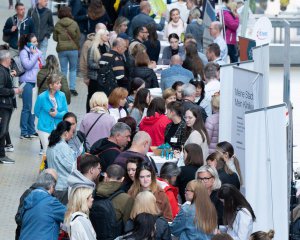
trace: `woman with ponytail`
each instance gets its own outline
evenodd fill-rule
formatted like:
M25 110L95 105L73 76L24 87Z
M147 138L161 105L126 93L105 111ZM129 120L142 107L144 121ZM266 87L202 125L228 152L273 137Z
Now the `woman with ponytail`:
M62 121L57 125L56 129L52 131L49 140L49 145L46 153L47 159L48 167L56 170L58 175L57 183L55 189L55 195L62 203L66 205L68 201L68 185L67 180L73 169L76 169L76 161L75 152L71 149L67 143L73 136L73 131L71 127L71 123L66 121Z
M207 191L203 183L197 180L191 180L187 185L185 191L187 193L189 193L193 196L191 200L191 204L184 204L178 214L175 218L170 226L171 232L174 236L179 237L179 240L192 240L201 239L206 240L211 239L217 227L217 215L215 207L211 201ZM192 189L191 185L194 185L194 188Z

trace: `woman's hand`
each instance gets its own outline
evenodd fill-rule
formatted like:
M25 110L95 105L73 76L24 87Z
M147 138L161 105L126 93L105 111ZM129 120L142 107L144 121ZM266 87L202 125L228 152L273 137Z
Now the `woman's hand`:
M50 117L55 117L57 114L57 110L55 109L54 111L50 111L49 114L52 116Z

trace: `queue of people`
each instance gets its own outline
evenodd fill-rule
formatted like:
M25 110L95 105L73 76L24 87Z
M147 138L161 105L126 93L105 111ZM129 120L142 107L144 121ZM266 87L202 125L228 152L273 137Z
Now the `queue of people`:
M8 46L0 47L0 110L1 124L0 139L0 163L15 163L5 155L5 147L11 144L9 140L9 122L15 105L16 95L21 94L23 104L20 125L22 139L40 138L43 157L42 171L33 185L22 195L16 218L17 224L16 239L59 239L67 238L75 240L102 239L157 239L170 240L174 236L180 239L219 239L250 240L262 239L260 233L252 233L253 223L256 219L254 210L239 190L243 182L238 159L235 155L233 146L228 142L219 142L219 116L220 100L219 65L225 64L229 55L231 63L238 61L235 38L239 20L236 10L231 7L230 0L225 0L221 13L226 27L226 39L221 36L223 25L219 22L210 23L209 31L215 42L203 49L203 13L205 6L202 1L190 0L168 4L170 20L166 23L167 13L162 13L157 23L150 14L152 9L149 1L129 0L120 1L82 0L71 0L68 6L61 6L58 11L58 22L54 25L52 13L47 7L47 0L37 0L36 5L30 9L26 18L24 4L18 2L15 7L16 15L6 21L3 33L8 37ZM67 110L72 98L79 95L76 89L76 75L80 76L87 87L86 113L77 128L77 115ZM151 146L157 147L168 142L174 151L176 162L166 162L159 170L151 154ZM57 46L58 60L51 54L46 58L48 41L52 34ZM18 55L24 71L21 75L11 67L11 59ZM168 39L169 45L161 51L161 43L158 39L157 31L164 31L163 38ZM158 76L156 66L160 63L171 66ZM151 88L161 88L162 96L151 97ZM18 76L21 85L13 85L12 77ZM33 101L35 86L39 89L37 99ZM37 130L33 122L36 116L38 120Z

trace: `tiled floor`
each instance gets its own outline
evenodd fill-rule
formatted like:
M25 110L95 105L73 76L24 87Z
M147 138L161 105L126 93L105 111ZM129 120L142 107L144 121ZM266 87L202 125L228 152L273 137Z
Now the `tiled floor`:
M15 152L6 154L17 162L12 165L8 165L0 164L0 234L0 240L10 240L14 239L14 233L16 226L14 219L15 214L19 203L19 199L21 195L34 181L38 174L40 160L39 151L39 139L27 140L23 140L19 139L20 133L19 123L20 119L20 113L22 106L21 98L17 98L18 103L18 107L16 111L14 111L10 125L10 133L15 150ZM68 109L74 112L80 120L85 112L85 107L87 88L80 79L77 79L77 90L80 96L72 97L71 104ZM0 36L2 37L2 30L6 19L15 12L12 10L7 10L8 1L4 0L0 0L0 28L1 32ZM55 48L56 44L51 40L49 43L48 54L56 54ZM30 4L30 0L23 0L27 8Z

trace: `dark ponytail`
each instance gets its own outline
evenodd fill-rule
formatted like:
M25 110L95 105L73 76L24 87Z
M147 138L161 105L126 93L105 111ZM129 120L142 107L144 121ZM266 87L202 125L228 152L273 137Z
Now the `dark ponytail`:
M63 121L58 124L56 129L52 131L49 137L49 147L55 146L61 139L62 134L67 131L70 131L71 127L71 123L70 123L66 121Z

